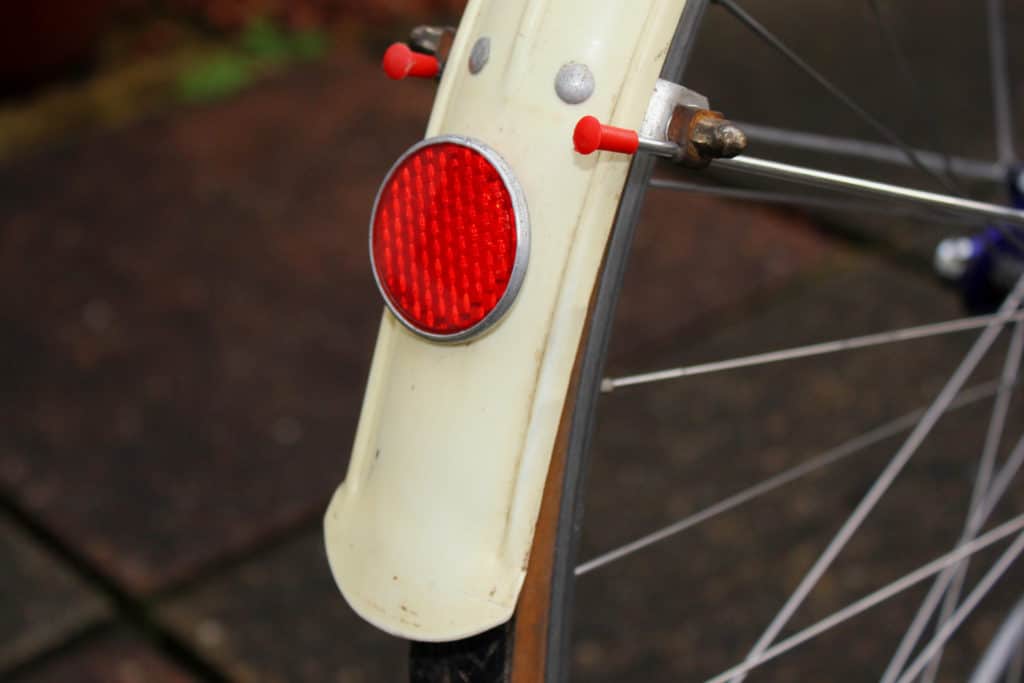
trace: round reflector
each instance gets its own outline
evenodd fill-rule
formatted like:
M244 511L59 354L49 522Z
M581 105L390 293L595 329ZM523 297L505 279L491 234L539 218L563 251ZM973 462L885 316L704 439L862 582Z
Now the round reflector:
M455 136L440 136L416 144L395 163L379 190L371 218L370 251L375 279L391 312L412 331L435 340L460 341L480 333L496 322L512 303L525 273L529 249L528 219L522 191L506 163L495 151L477 141Z

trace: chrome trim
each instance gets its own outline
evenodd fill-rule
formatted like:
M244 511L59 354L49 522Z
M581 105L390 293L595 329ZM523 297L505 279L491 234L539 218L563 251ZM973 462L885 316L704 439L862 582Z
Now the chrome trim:
M479 336L495 325L514 303L525 277L530 251L530 226L525 195L510 166L496 151L480 141L469 137L454 135L441 135L426 139L412 146L394 162L378 188L370 218L368 239L371 268L376 285L389 311L404 327L418 336L432 341L449 343L467 341ZM418 329L414 324L405 318L390 299L379 278L373 254L373 230L379 202L383 191L397 168L410 156L423 148L442 143L449 143L469 148L481 154L494 166L509 192L512 203L517 241L517 245L512 270L505 290L495 306L485 317L468 329L450 334L437 334Z

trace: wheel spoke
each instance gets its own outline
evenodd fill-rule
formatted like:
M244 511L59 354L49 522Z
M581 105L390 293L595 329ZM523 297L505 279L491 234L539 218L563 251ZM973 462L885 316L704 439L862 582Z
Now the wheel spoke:
M991 446L996 421L1004 419L998 417L1001 410L998 399L990 423L969 510L967 524L960 541L969 539L981 529L1017 471L1024 456L1024 437L1020 440L1011 453L993 484L989 487L995 457L994 452L995 446ZM901 672L950 583L954 578L955 569L938 577L923 601L881 678L882 683L892 683ZM1018 368L1013 363L1019 363L1020 347L1012 348L1020 344L1020 324L1018 323L1008 354L1003 376L1004 381L1011 373L1015 378ZM1009 395L1009 388L1001 390L999 396ZM979 487L979 481L984 482L984 488ZM990 448L994 454L989 455ZM1018 360L1013 360L1015 354Z
M654 188L710 195L731 199L814 209L830 210L854 213L870 213L915 218L933 223L943 223L959 225L977 225L977 220L961 217L956 215L922 210L918 208L885 203L867 203L822 196L815 196L748 189L690 182L665 178L653 178L650 185Z
M1024 211L996 204L965 199L954 195L930 192L899 185L887 183L800 166L751 157L743 155L730 159L715 160L715 168L728 170L755 176L781 180L841 191L857 195L909 203L984 218L1024 225Z
M1005 164L1013 163L1016 158L1012 130L1011 98L1005 29L1005 6L1003 0L987 0L987 16L989 32L990 61L997 150L999 161Z
M911 68L909 61L894 33L890 24L886 21L879 0L868 0L882 39L901 72L910 92L912 105L916 115L921 120L927 122L927 131L933 145L939 150L939 137L934 118L930 113L936 111L926 95L925 89L921 87ZM952 172L951 158L948 154L942 153L942 173L963 193L963 191Z
M1008 682L1014 680L1014 676L1019 676L1019 671L1013 670L1021 660L1020 654L1024 651L1024 599L1021 599L1001 625L971 677L969 683L995 683L1005 671Z
M924 165L913 149L908 145L894 132L842 90L804 60L762 24L732 0L712 0L724 8L737 19L830 93L833 97L875 130L880 135L901 150L912 164L926 175L932 178L949 191L956 193L956 189L947 178Z
M1024 312L1001 312L996 314L959 319L837 340L723 360L650 372L603 379L601 387L602 391L609 392L619 388L767 364L834 353L838 352L943 335L1011 322L1024 320Z
M722 683L742 677L751 670L877 605L967 557L1021 530L1024 526L1024 515L1020 515L995 528L973 541L958 548L954 551L940 557L897 580L783 640L766 650L755 658L749 659L706 681L706 683ZM1024 539L1024 534L1020 534L1017 540Z
M977 516L980 521L974 522L980 526L987 520L1006 491L1024 462L1024 437L1022 437L1002 466L993 481L983 505L977 512Z
M1024 328L1018 322L1014 328L1007 354L1001 379L1002 383L994 404L970 501L962 540L968 540L976 535L978 529L972 528L972 519L978 510L985 502L1006 421L1013 386L1016 382L1020 365L1021 349L1024 344ZM959 600L969 564L967 559L956 568L952 583L945 596L937 623L940 626L950 619ZM933 683L942 657L941 646L931 661L922 677L922 683Z
M904 166L912 165L900 148L890 145L843 137L785 129L746 122L735 122L752 141L784 147ZM952 156L949 162L956 175L973 180L997 182L1001 184L1005 181L1005 170L1002 164ZM915 149L915 153L924 165L937 172L944 168L944 155L935 152Z
M741 506L785 485L830 465L862 452L869 447L911 429L924 414L925 408L920 408L872 429L806 461L734 494L708 507L631 542L606 552L578 566L575 571L575 576L581 576L669 538L721 514ZM967 389L949 406L947 413L976 403L997 393L999 382L988 382Z
M892 682L898 677L924 629L953 578L954 568L938 576L926 596L892 659L886 669L881 680L885 682ZM986 497L984 505L970 521L972 530L975 534L985 523L1024 459L1024 436L1017 444L1000 471Z
M1024 549L1024 534L1020 534L982 578L964 601L938 631L932 641L928 644L896 683L911 683L954 633L960 625L1008 569Z
M1018 648L1008 667L1006 678L1006 683L1020 683L1024 677L1024 646L1018 645ZM982 680L977 683L984 683Z
M755 660L767 649L872 510L935 425L994 342L1001 330L1000 321L992 321L977 339L920 421L818 559L807 573L751 650L748 659ZM1016 310L1024 294L1024 278L1021 278L1001 306L999 312L1005 314Z

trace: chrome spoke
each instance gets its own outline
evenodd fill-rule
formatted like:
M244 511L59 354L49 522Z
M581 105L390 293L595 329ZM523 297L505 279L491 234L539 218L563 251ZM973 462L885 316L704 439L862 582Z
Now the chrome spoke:
M784 180L812 186L843 191L853 194L905 202L916 205L950 211L960 214L1024 225L1024 211L997 204L966 199L953 195L937 193L835 173L741 155L731 159L722 159L714 161L714 167L760 177Z
M809 474L861 452L871 446L911 429L924 414L925 408L921 408L872 429L806 461L734 494L710 506L633 541L601 554L579 565L574 572L576 576L584 575L687 530L721 514L734 509ZM987 382L967 389L948 407L947 413L971 405L996 394L999 382Z
M1024 533L1021 533L982 578L960 606L953 613L950 619L943 624L933 639L922 651L896 683L911 683L948 640L960 625L1008 569L1024 549Z
M1016 675L1019 679L1019 671L1014 671L1021 659L1021 654L1024 650L1024 599L1021 599L1002 624L970 678L970 683L995 683L1004 672L1007 680L1013 680Z
M1024 645L1018 644L1018 648L1014 656L1009 665L1005 679L1006 683L1020 683L1024 678Z
M999 502L1024 462L1024 437L1022 437L1004 463L997 474L988 492L983 506L977 511L978 525L984 524Z
M827 196L817 196L748 189L690 182L665 178L653 178L649 184L653 188L695 193L732 199L805 208L839 211L853 213L870 213L914 218L932 223L943 223L959 225L977 225L977 219L965 218L951 214L923 210L919 208L886 203L868 203L834 198Z
M784 147L904 166L911 166L906 156L899 148L890 145L849 138L779 128L746 122L735 122L752 141ZM950 165L956 175L973 180L988 181L1002 183L1005 179L1005 170L1002 164L958 157L950 157ZM936 152L915 149L915 153L924 165L937 172L944 168L944 156Z
M797 359L948 334L1016 321L1024 320L1024 312L1002 312L996 314L959 319L814 344L730 359L604 379L600 389L607 393L619 388L700 375Z
M921 87L913 72L905 52L902 48L890 24L886 20L879 0L868 0L882 39L897 64L910 91L911 101L917 117L921 120L927 122L927 131L933 144L938 150L940 137L936 128L934 117L929 114L937 110L926 95L925 89ZM942 154L942 171L952 184L956 185L962 194L964 194L951 170L951 160L948 154Z
M981 528L1005 488L989 487L998 447L998 441L1005 423L1012 387L1019 372L1022 336L1021 324L1019 322L1014 330L1000 382L1000 387L989 424L968 511L968 519L961 537L961 542L971 539ZM882 683L892 683L898 676L929 622L944 592L952 581L962 582L963 578L954 578L952 570L944 573L937 579L913 617L882 677ZM1024 436L1009 458L1000 479L1005 479L1002 475L1009 471L1011 479L1017 470L1012 468L1018 451L1024 454ZM961 571L968 569L966 564Z
M1007 354L1001 379L1001 386L994 404L970 501L962 540L968 540L976 535L978 528L972 528L972 518L985 502L1002 437L1012 395L1012 387L1016 382L1019 370L1022 346L1024 342L1024 327L1018 322L1014 328ZM967 559L956 568L952 583L944 598L937 622L940 626L950 619L960 597L969 564ZM942 649L940 646L922 677L922 683L933 683L942 657Z
M723 683L743 676L753 669L879 604L950 566L1019 531L1024 528L1024 515L1020 515L995 528L973 541L958 548L954 551L940 557L897 580L768 648L756 658L749 659L706 681L706 683Z
M882 683L889 683L898 677L917 642L953 578L955 567L938 576L926 596L881 679ZM984 524L1019 468L1024 457L1024 437L1021 437L1010 456L1004 464L986 497L983 505L970 520L972 532L976 534Z
M804 577L754 646L748 656L748 660L755 660L768 648L869 514L938 421L1001 332L1002 327L999 321L991 321L977 339L920 421L840 529L821 555ZM1016 310L1024 294L1024 278L1020 278L998 311L1003 314Z
M860 105L856 101L804 60L762 24L732 0L712 0L721 6L748 28L816 82L847 108L872 128L881 136L897 147L904 153L911 164L936 181L949 191L957 192L956 188L942 175L935 172L923 164L913 149L908 145L894 132Z
M1024 324L1018 322L1014 327L1000 381L1000 387L986 434L979 470L972 493L969 515L974 516L987 504L990 497L990 486L1008 414L1013 391L1018 379L1024 346Z
M1016 157L1012 129L1010 81L1008 69L1007 48L1005 29L1005 6L1003 0L987 0L987 17L989 33L990 61L997 150L999 161L1004 164L1014 163Z

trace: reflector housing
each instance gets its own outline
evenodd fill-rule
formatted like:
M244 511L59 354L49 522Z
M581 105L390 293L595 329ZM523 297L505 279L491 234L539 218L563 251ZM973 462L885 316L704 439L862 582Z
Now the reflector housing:
M479 141L457 136L439 136L414 145L392 167L379 190L371 218L370 253L376 282L391 312L410 330L436 341L461 341L479 334L495 323L511 305L524 277L529 250L528 220L522 190L502 157Z

